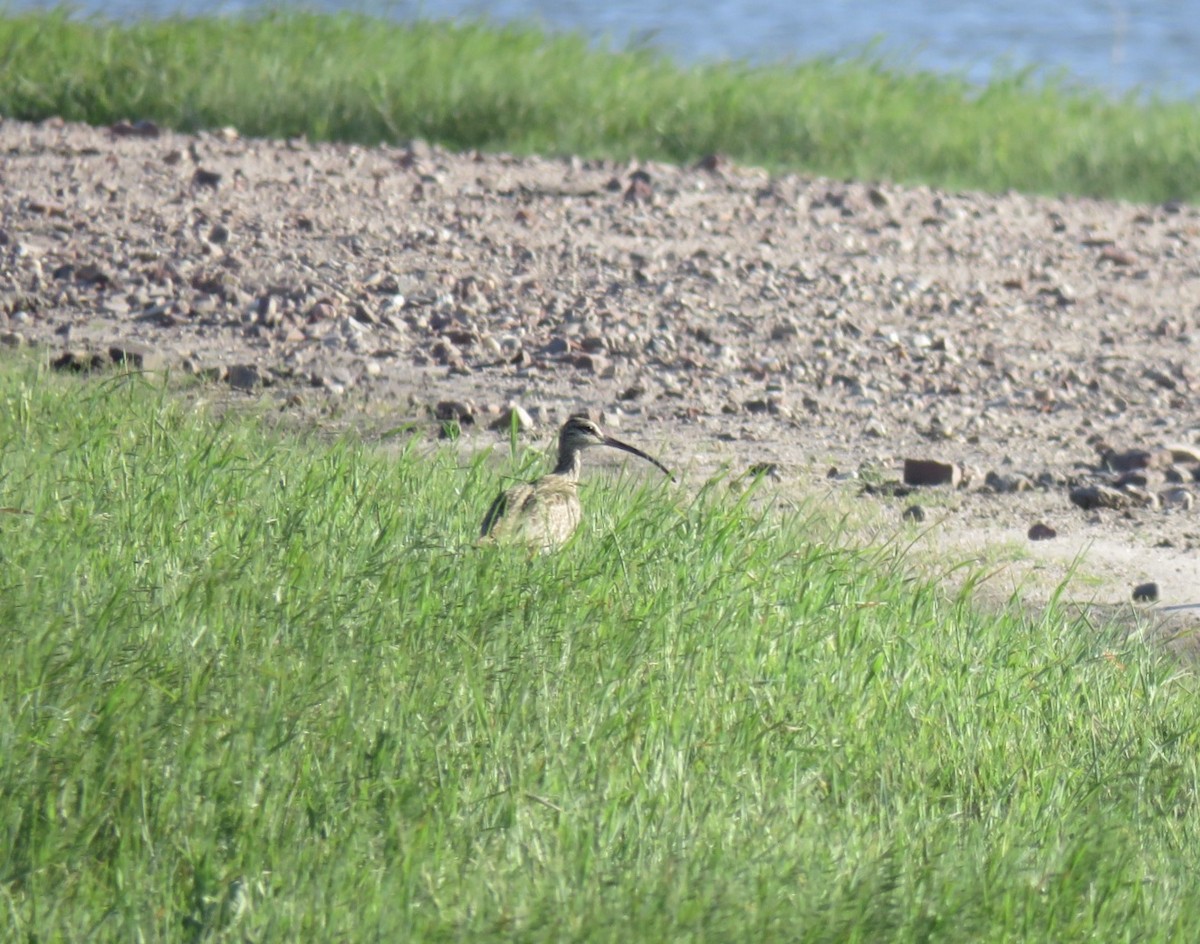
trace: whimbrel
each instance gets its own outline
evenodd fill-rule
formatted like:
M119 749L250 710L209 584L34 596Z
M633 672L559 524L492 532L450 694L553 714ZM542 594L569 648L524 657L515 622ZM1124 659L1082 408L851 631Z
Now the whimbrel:
M604 445L622 450L650 461L670 477L670 471L654 458L637 448L604 434L596 424L581 413L569 417L560 431L557 463L553 471L531 482L516 485L501 493L493 502L484 518L481 530L481 541L500 541L526 544L534 549L551 550L564 544L579 524L583 513L576 489L582 463L582 451L588 447Z

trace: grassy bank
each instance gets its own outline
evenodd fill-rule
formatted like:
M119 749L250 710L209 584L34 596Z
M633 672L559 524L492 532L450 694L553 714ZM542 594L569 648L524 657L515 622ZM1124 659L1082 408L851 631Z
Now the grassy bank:
M846 177L934 183L944 186L1073 193L1154 200L1195 199L1200 193L1200 118L1193 103L1141 103L1014 77L978 90L959 79L912 74L865 60L754 68L738 65L680 66L651 53L594 50L578 37L548 37L534 29L430 24L404 26L352 16L266 14L255 18L182 20L119 26L53 14L0 17L0 114L34 120L54 115L95 123L144 118L187 130L233 125L249 136L292 136L373 143L420 137L455 147L688 161L719 151L740 161Z
M360 444L267 435L254 420L208 417L133 376L80 384L25 363L0 366L0 883L0 936L7 940L422 940L1157 941L1194 940L1200 931L1197 777L1200 707L1193 684L1135 644L1125 647L1054 615L985 615L904 578L890 553L840 550L814 538L823 531L800 516L760 519L717 483L692 494L595 474L586 485L586 528L561 554L538 558L470 547L477 521L505 474L523 473L541 457L524 451L498 465L398 447L388 456Z

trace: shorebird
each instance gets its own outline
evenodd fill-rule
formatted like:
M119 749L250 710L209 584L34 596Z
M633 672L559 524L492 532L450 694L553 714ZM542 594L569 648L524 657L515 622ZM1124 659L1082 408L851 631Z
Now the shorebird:
M480 540L487 542L501 541L525 544L535 550L552 550L564 544L576 529L582 517L582 508L577 492L577 484L581 470L583 449L595 446L609 446L643 458L673 478L671 472L654 458L637 448L607 435L585 415L577 414L569 417L560 430L557 463L553 471L531 482L516 485L502 492L493 502L483 520Z

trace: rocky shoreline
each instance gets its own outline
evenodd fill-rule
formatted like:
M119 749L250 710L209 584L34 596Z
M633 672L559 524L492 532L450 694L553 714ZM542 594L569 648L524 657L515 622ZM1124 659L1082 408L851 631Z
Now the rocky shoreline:
M234 130L185 137L142 123L105 128L2 120L0 138L0 341L44 345L56 366L77 370L118 359L142 368L190 371L240 396L275 397L287 410L320 412L329 404L376 421L460 424L469 445L498 441L491 428L518 404L532 436L546 438L568 413L583 408L699 474L720 466L767 469L794 493L880 501L879 520L941 551L989 558L999 547L1014 548L1013 586L1046 588L1085 549L1101 580L1090 587L1100 602L1128 601L1135 586L1155 582L1164 604L1190 604L1200 598L1200 418L1196 413L1200 332L1200 209L1184 204L1149 205L972 193L770 174L713 157L693 167L451 153L422 144L380 148L241 139Z

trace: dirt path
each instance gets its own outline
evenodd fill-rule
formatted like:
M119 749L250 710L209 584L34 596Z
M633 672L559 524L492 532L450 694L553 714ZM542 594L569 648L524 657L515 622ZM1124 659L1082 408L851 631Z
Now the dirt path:
M234 132L188 138L141 126L112 129L2 121L0 125L0 335L6 343L43 343L65 364L108 358L113 346L138 363L200 371L246 396L273 396L302 414L337 408L374 425L457 415L470 445L496 441L487 427L510 402L528 409L543 440L569 412L586 407L630 438L704 472L721 465L772 464L784 490L871 503L878 527L937 550L997 562L1024 594L1045 595L1085 550L1074 592L1106 602L1128 601L1133 585L1155 580L1165 605L1200 601L1200 508L1191 508L1200 465L1197 387L1200 382L1200 212L1195 208L961 193L768 174L715 159L697 168L452 154L426 146L368 148L240 139ZM954 463L964 484L893 495L905 458ZM1036 523L1057 536L1031 542ZM866 484L880 497L856 498Z

